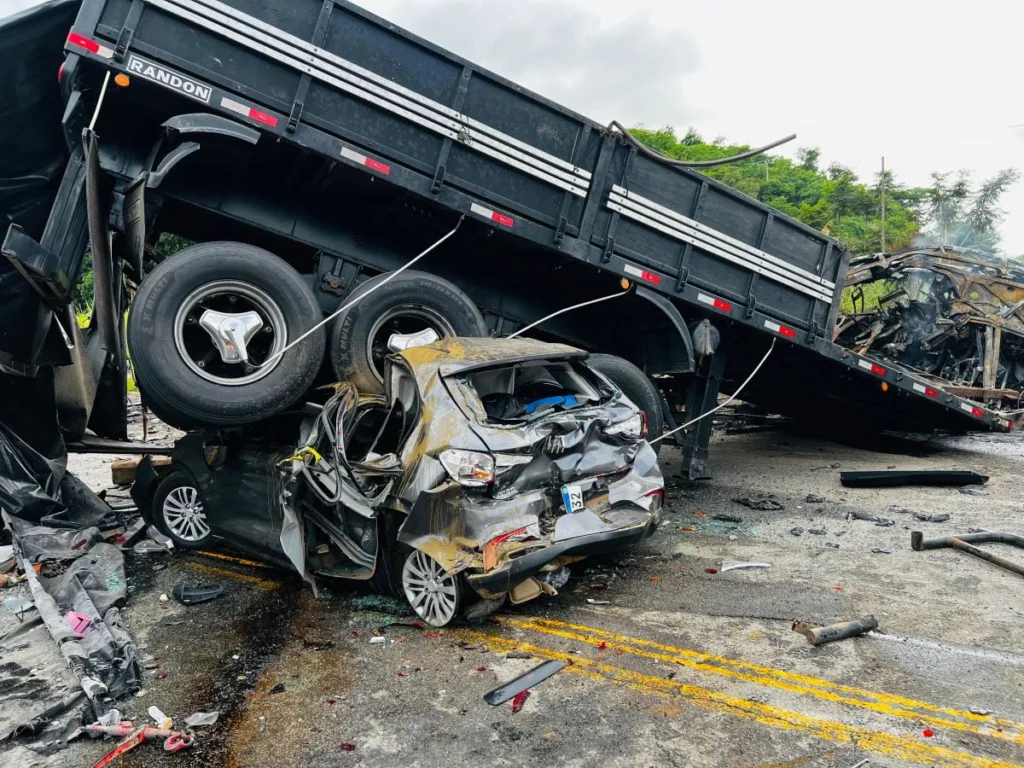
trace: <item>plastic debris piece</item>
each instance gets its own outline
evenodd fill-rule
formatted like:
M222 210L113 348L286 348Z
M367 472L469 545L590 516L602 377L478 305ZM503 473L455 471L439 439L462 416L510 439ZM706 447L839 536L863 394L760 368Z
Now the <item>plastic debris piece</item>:
M791 529L790 533L794 536L798 537L803 535L804 529L800 527L796 527Z
M597 646L598 651L602 651L607 650L608 646L607 642L603 641Z
M193 587L181 583L174 586L172 593L176 600L183 605L193 605L209 601L217 598L224 594L225 590L223 586L215 584Z
M872 554L878 554L891 555L893 551L880 548L876 548L872 549Z
M984 709L972 707L969 710L970 713L981 716L987 716L992 714L991 710Z
M784 505L774 499L770 496L752 496L750 497L741 497L732 499L733 502L754 510L765 511L779 511L785 509Z
M840 549L840 545L837 543L829 542L824 545L828 548L835 549Z
M481 666L476 669L477 673L482 673L487 671L487 667L485 666Z
M286 687L284 683L279 683L270 689L268 693L271 695L274 695L282 693L286 691Z
M734 570L747 569L767 569L773 567L772 563L760 562L752 562L733 561L723 563L720 572L723 573Z
M743 522L743 518L736 516L724 514L715 514L712 519L719 521L730 523L739 524Z
M924 522L941 523L949 521L952 517L948 514L937 514L929 515L922 513L915 513L914 516L917 520Z
M340 749L347 752L351 752L356 750L356 745L349 743L340 743Z
M517 651L507 652L505 659L520 659L524 660L533 658L533 654L522 652Z
M158 728L169 730L172 728L173 724L172 719L162 712L157 706L153 705L148 708L147 712Z
M827 535L827 530L823 529L809 529L807 532L812 535L816 535L821 536Z
M97 719L96 724L107 727L119 725L123 719L123 713L119 710L113 707Z
M165 603L169 601L169 597L164 593L159 596L159 601Z
M925 738L931 738L936 734L930 729L925 729L922 733Z
M210 726L216 723L219 717L219 711L214 711L210 712L195 712L184 720L185 725L191 728Z
M381 636L375 636L370 639L370 643L375 645L382 644L386 643L386 639Z
M588 604L597 606L610 605L610 601L603 600L587 599Z
M5 608L13 614L19 621L23 621L26 614L30 611L35 610L35 604L31 599L25 598L6 598L3 602Z
M80 637L84 636L84 632L92 622L91 617L76 611L70 611L64 616L73 633Z
M259 721L258 729L262 734L266 729L266 716L260 715L258 723Z
M135 544L132 548L132 551L137 554L166 553L169 549L150 539L143 539Z
M827 501L825 497L812 494L808 494L805 499L805 503L810 504L823 504Z
M714 568L706 568L704 572L707 574L712 575L716 575L718 574L718 570Z
M567 666L568 662L553 660L549 660L530 670L524 674L510 681L487 693L484 698L489 705L496 706L504 703L514 698L520 693L536 686Z
M512 701L512 713L516 714L522 710L526 701L530 695L530 690L523 690L514 697Z

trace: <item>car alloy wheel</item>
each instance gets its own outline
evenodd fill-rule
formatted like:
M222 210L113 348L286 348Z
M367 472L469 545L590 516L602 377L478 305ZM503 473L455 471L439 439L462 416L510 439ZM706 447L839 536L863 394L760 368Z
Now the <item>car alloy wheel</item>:
M434 627L443 627L449 624L457 615L460 605L460 586L457 575L448 574L440 564L424 552L415 549L408 557L403 568L402 581L404 592L412 608L422 620Z
M195 544L204 540L210 536L211 532L206 516L203 503L196 488L189 486L180 486L171 490L164 499L161 511L164 523L169 531L182 541Z

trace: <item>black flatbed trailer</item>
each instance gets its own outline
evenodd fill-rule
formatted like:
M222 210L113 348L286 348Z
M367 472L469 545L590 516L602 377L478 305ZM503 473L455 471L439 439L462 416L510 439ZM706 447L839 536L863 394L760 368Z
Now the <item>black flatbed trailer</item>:
M113 191L112 229L129 233L132 218L116 207L148 173L144 203L148 237L163 229L196 239L222 239L223 231L269 248L310 276L326 313L337 307L359 277L400 267L426 233L445 231L459 215L466 217L468 237L425 267L462 287L483 310L493 334L508 334L553 309L610 292L620 277L639 285L636 296L606 312L562 319L543 328L548 336L629 358L672 393L686 388L691 412L737 387L774 340L777 349L744 397L791 416L913 429L1010 429L1010 422L981 405L950 395L904 371L852 353L831 342L849 259L843 244L691 169L675 167L639 152L626 138L341 0L84 0L65 45L65 130L72 148L89 121L101 137L99 163ZM711 326L724 338L718 353L702 358L692 335ZM205 157L198 144L237 147L245 162L222 165L223 156ZM153 142L166 131L181 137L155 168ZM698 477L709 424L687 444ZM32 250L9 237L6 252L16 261ZM73 192L62 188L58 206Z

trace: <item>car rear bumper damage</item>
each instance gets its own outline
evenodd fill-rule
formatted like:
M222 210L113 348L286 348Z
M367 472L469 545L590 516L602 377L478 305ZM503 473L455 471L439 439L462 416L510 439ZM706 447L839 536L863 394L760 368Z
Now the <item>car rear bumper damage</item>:
M618 513L628 511L636 521L621 527L608 527L608 529L552 543L548 546L528 552L521 556L506 562L494 570L484 573L466 573L466 582L477 592L484 596L500 595L509 592L517 585L541 572L545 567L562 558L574 558L596 556L621 550L638 544L654 533L660 521L655 514L641 509L617 510L602 517L609 518Z

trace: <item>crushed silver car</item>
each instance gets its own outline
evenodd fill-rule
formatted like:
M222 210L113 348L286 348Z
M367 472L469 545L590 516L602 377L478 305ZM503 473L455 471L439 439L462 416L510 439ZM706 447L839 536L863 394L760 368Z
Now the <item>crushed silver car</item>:
M191 451L180 446L175 456L175 475L190 471L204 503L206 521L214 534L277 561L290 563L312 584L321 576L369 581L376 590L404 595L424 622L440 628L462 614L482 616L509 601L519 604L544 594L553 595L568 582L568 565L585 557L621 550L648 538L660 524L663 511L663 480L654 451L646 441L646 416L608 380L586 364L587 353L574 348L535 341L454 338L402 351L387 358L384 396L360 396L353 385L343 382L320 412L304 419L298 450L250 440L243 449L230 440L193 437ZM257 509L259 498L277 500L268 514ZM227 482L229 472L249 474ZM200 439L205 460L196 462Z

